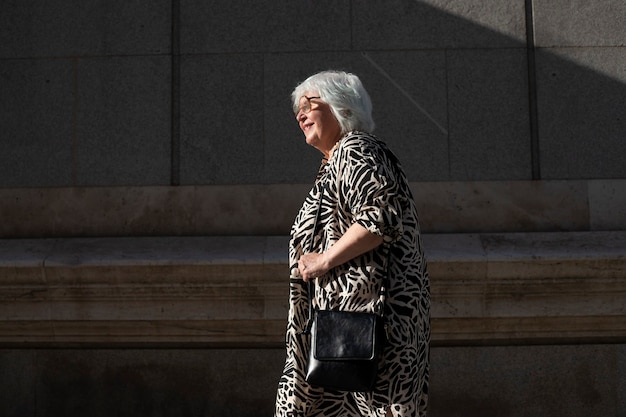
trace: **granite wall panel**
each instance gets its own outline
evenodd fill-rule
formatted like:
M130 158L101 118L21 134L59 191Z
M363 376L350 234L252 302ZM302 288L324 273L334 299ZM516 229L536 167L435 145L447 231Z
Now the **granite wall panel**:
M491 48L518 47L525 42L524 9L524 2L516 0L499 1L495 0L482 1L476 0L465 1L461 0L448 1L442 0L415 1L407 0L394 0L390 2L374 2L355 0L353 4L354 48L360 50L431 49L458 48Z
M75 101L73 96L76 71L76 62L68 59L47 59L35 60L5 59L0 61L0 187L57 186L71 185L75 174L73 168L73 146Z
M85 349L81 350L65 349L48 351L34 350L0 350L0 366L7 371L2 376L11 375L12 383L0 376L0 413L5 417L21 417L43 415L54 417L77 417L87 414L94 417L108 417L114 415L187 417L196 416L235 417L251 417L270 414L273 409L273 400L284 359L284 350L218 349L122 349Z
M185 56L181 61L181 88L180 93L181 123L181 149L180 154L181 184L222 183L251 183L263 181L264 146L263 129L263 75L262 56L254 54L204 55Z
M467 0L396 0L384 3L353 1L202 2L146 1L71 1L59 6L40 0L7 3L0 18L0 69L17 65L8 59L37 60L28 66L42 67L42 58L67 58L63 84L40 86L35 75L2 90L2 103L19 103L4 114L1 125L11 149L0 158L15 161L4 166L23 180L7 175L0 178L0 186L63 186L173 184L189 185L309 182L319 163L319 154L303 145L288 108L290 90L307 75L328 68L346 69L360 75L373 97L378 134L400 154L411 181L435 181L624 178L624 94L624 2L613 0L600 4L575 1ZM63 106L38 118L28 117L31 110L39 111L48 101ZM258 97L257 104L244 99L252 93ZM13 82L5 74L3 85ZM29 171L21 166L43 167Z
M76 185L119 185L131 183L141 185L168 185L170 181L171 150L171 88L170 61L167 57L149 56L80 59L78 63L77 78L75 142Z
M547 179L626 178L626 60L626 48L595 47L591 48L560 48L540 49L537 54L537 85L538 129L542 178Z
M534 32L535 42L538 47L579 47L602 46L626 46L626 2L619 0L591 1L580 0L533 0Z
M44 350L36 349L0 350L0 365L8 371L0 380L0 412L7 417L20 417L44 414L51 417L75 417L87 414L94 417L131 414L138 417L161 415L176 416L255 417L272 414L278 379L284 363L284 349L171 349L92 349L79 351L71 349ZM624 381L626 357L626 345L577 345L450 347L431 348L431 377L429 415L433 417L479 417L490 415L517 417L584 417L595 415L623 417Z
M514 417L611 415L621 417L625 416L618 398L623 394L616 390L624 374L613 366L619 361L624 361L626 350L623 345L559 345L561 346L440 348L433 349L431 356L432 365L431 370L432 381L430 416L509 416Z
M350 48L350 2L338 2L330 0L314 1L297 1L281 0L254 2L222 0L209 2L195 0L181 3L181 51L185 54L224 53L246 53L341 50ZM260 60L255 64L260 67Z
M589 207L590 217L590 227L596 230L619 230L625 226L620 223L620 219L626 219L626 180L608 180L606 181L596 180L588 182Z
M374 108L374 119L377 125L375 133L384 140L399 158L410 180L419 181L436 181L450 178L450 98L448 94L449 70L446 53L441 50L424 50L418 51L374 52L363 53L360 58L362 62L362 78L372 97Z
M171 0L112 0L108 1L94 0L68 0L60 3L43 0L31 0L26 2L20 1L3 2L0 18L0 58L12 58L74 56L130 55L137 54L168 54L171 49Z
M452 51L447 52L449 65L448 82L450 129L450 179L466 181L474 179L491 180L507 178L516 180L531 179L531 149L527 92L528 88L526 53L523 49L464 50Z

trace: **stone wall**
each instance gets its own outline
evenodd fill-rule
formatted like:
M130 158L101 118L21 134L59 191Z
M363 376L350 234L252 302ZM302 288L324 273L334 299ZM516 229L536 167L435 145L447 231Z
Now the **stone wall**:
M9 220L0 223L0 236L11 238L130 236L280 236L286 235L311 184L274 184L270 185L245 185L105 187L33 188L0 189L0 217ZM553 232L626 230L626 180L580 180L576 181L498 181L476 182L414 182L411 186L420 216L422 231L429 233L524 232Z
M625 6L622 0L608 0L600 3L575 0L439 1L396 0L383 3L359 1L306 1L216 2L168 0L140 1L71 0L60 5L41 0L5 3L0 21L0 131L3 135L0 156L0 187L42 187L310 183L319 163L319 154L304 143L292 116L289 95L296 83L316 71L329 68L347 69L360 75L373 97L378 134L399 154L412 181L559 180L626 178L625 65Z
M19 346L137 346L277 347L283 344L288 299L286 237L170 237L42 239L0 240L0 298L0 344ZM433 340L434 345L572 343L622 342L626 339L626 280L626 232L573 232L559 233L425 234L424 241L431 279Z
M270 414L284 355L281 343L285 322L285 235L319 165L319 154L305 144L291 114L290 90L311 73L332 67L358 73L373 97L376 132L400 156L411 182L420 211L433 287L433 327L431 416L625 416L626 349L624 266L626 218L626 34L626 3L620 0L496 0L288 1L72 0L61 2L6 1L0 14L0 415L9 417L94 415L255 417Z
M271 414L277 383L283 365L287 302L285 237L237 237L21 239L0 241L0 403L0 414L6 417L95 415L253 417ZM426 234L424 239L431 277L432 299L431 416L494 417L624 415L626 360L626 232L573 232L559 233Z
M84 348L80 349L0 349L0 367L11 376L11 381L3 382L0 394L0 411L7 417L40 416L64 417L89 415L96 417L124 416L225 417L255 417L272 415L277 380L284 364L284 349L126 349L122 350ZM434 417L477 417L494 416L531 417L542 416L551 417L624 416L626 351L623 344L576 344L575 345L483 346L433 347L431 353L431 388L430 415Z

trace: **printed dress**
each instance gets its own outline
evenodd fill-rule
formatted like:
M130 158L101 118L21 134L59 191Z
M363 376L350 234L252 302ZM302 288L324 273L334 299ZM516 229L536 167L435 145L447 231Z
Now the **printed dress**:
M323 160L315 183L298 214L292 227L289 254L290 268L295 268L300 256L308 251L313 237L315 251L321 253L333 245L354 222L358 223L370 231L384 237L384 243L375 249L333 269L316 280L313 304L317 308L374 312L381 306L380 291L383 278L389 267L389 280L384 307L388 338L373 393L351 393L333 391L310 385L305 381L310 336L302 333L308 319L307 284L298 279L290 279L290 301L286 339L287 359L278 386L275 417L384 417L387 406L391 408L394 417L421 417L426 415L429 366L430 318L430 300L428 274L423 252L416 209L405 175L397 160L384 143L371 134L350 131L340 142L329 160ZM320 200L322 204L314 237L313 228Z

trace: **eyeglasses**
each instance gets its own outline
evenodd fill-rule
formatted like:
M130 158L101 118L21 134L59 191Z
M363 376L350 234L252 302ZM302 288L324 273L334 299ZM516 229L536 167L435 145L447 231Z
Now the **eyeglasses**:
M296 117L301 112L305 114L308 114L312 109L311 104L311 100L314 99L318 99L322 97L316 96L311 97L305 96L302 97L306 99L306 100L303 104L298 107L295 111Z

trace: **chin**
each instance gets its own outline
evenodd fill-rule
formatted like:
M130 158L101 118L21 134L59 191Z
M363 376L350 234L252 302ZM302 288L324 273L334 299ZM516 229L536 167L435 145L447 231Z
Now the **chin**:
M305 139L307 144L314 147L319 144L319 141L317 137L315 136L306 136Z

